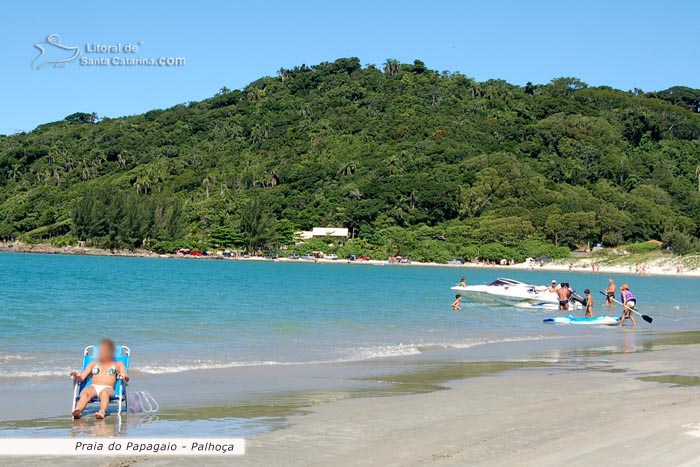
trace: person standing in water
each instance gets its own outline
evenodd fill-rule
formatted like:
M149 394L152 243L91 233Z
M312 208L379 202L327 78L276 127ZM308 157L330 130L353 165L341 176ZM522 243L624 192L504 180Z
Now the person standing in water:
M560 288L556 292L559 299L559 310L569 310L569 301L572 293L570 289L568 283L562 283Z
M593 308L594 302L593 297L589 289L584 290L585 298L585 317L593 318Z
M455 299L452 305L452 309L455 311L459 311L461 308L460 309L460 305L462 298L462 296L458 294L455 297Z
M634 310L637 301L636 296L632 293L627 284L623 284L621 288L621 300L623 304L623 310L622 315L620 321L620 326L624 326L624 321L628 318L631 320L633 327L636 327L636 323L634 317Z
M616 286L613 279L611 278L610 277L608 286L605 290L606 296L607 294L606 303L605 301L606 306L611 307L613 306L613 300L615 296L616 290Z

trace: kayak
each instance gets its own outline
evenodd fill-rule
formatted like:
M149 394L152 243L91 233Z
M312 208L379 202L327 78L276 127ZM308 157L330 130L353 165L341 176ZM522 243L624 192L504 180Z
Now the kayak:
M590 318L580 317L575 317L570 315L568 316L564 316L548 318L543 320L544 323L557 324L565 324L588 325L618 325L620 321L620 317L602 316Z

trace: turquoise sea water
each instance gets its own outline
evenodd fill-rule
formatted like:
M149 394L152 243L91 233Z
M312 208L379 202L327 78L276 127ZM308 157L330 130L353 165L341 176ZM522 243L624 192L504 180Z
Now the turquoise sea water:
M0 254L0 268L3 278L0 299L0 379L65 377L68 370L76 367L83 347L107 336L133 349L135 372L163 374L209 368L356 361L417 354L502 341L569 338L602 333L620 333L620 329L546 326L541 319L557 313L464 302L461 313L453 313L450 306L454 294L448 289L465 274L472 285L505 276L540 285L554 279L571 282L576 289L600 290L606 286L608 276L534 271L330 264L158 259L17 254ZM639 299L639 308L656 318L652 327L639 320L639 333L674 330L700 329L697 278L617 276L616 283L628 282Z

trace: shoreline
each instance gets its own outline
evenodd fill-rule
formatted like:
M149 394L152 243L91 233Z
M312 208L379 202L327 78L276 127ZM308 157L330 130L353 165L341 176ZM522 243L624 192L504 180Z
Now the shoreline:
M196 369L174 373L143 373L132 367L133 390L148 389L157 399L162 408L158 415L167 423L159 429L168 433L167 421L193 422L198 420L196 414L205 411L213 420L252 420L269 417L286 420L282 426L291 426L290 417L313 411L317 407L344 400L393 397L438 392L449 388L455 383L514 370L572 368L584 370L610 365L611 360L620 359L627 355L643 360L649 355L670 349L695 348L700 352L700 330L690 331L630 334L626 336L606 335L498 341L461 349L455 348L404 356L382 357L361 361L312 363L300 365L266 365ZM37 396L37 402L30 407L17 403L9 403L8 408L0 417L0 437L8 427L43 428L71 431L71 422L64 409L71 385L66 375L0 381L0 395L5 401L22 400L29 391ZM199 381L211 381L194 395L183 397L189 387ZM683 371L682 359L664 367L664 371ZM114 421L113 417L106 420L108 424Z
M467 363L468 374L460 374L460 369L426 375L420 372L389 375L388 379L401 385L438 383L442 388L425 391L401 392L384 396L332 399L286 414L287 423L274 430L247 438L247 453L234 461L242 465L322 465L355 466L361 458L362 464L459 466L468 464L488 466L513 465L603 465L616 464L672 466L697 464L700 460L700 418L699 373L693 364L700 353L700 345L695 338L686 344L659 341L660 348L649 351L592 354L581 360L560 359L547 365L512 364L507 362ZM127 459L137 465L191 465L191 458L140 458ZM55 465L94 465L95 458L62 457L53 459ZM100 458L102 465L122 465L127 458ZM231 458L206 458L209 465L231 465ZM39 458L15 458L10 464L30 465ZM199 414L215 415L218 409L213 406Z
M68 246L64 247L55 247L45 244L28 245L21 242L0 243L0 252L30 254L111 257L130 257L135 258L230 261L249 261L312 264L336 264L368 266L415 267L446 268L467 270L472 269L491 269L495 271L517 270L522 271L565 272L589 274L636 275L649 276L700 277L700 267L684 268L682 273L677 272L676 266L684 264L686 258L700 259L697 255L682 257L653 258L642 262L645 266L644 274L635 273L635 266L640 263L638 256L630 256L629 261L625 261L625 256L594 257L594 256L563 259L541 264L531 265L527 263L518 263L510 265L494 265L478 263L451 264L413 261L406 264L391 264L386 260L377 260L349 261L344 259L330 260L321 258L314 261L299 259L279 258L274 260L258 256L230 258L219 256L190 256L174 254L160 254L147 250L110 250L91 247ZM610 260L618 261L618 264L600 264ZM596 264L596 270L592 271L592 264Z

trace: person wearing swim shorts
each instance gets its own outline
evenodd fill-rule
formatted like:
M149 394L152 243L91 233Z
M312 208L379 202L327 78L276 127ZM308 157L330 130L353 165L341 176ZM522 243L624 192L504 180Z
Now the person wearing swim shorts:
M556 293L559 299L559 310L569 310L569 301L572 293L569 287L569 283L562 283L559 289L556 290Z
M82 391L80 398L72 415L74 419L79 419L83 411L89 402L94 398L99 398L100 409L95 414L95 419L104 419L109 403L110 397L114 395L114 389L118 379L122 379L127 383L129 380L124 364L120 362L115 361L115 355L116 347L114 343L111 339L104 339L99 343L97 359L91 362L81 374L76 371L71 371L71 376L75 378L80 383L92 375L92 383Z
M634 317L634 309L635 309L637 300L635 295L632 293L627 284L621 285L621 300L623 304L623 310L622 315L620 321L620 326L623 326L626 319L629 318L631 321L634 328L636 324Z

